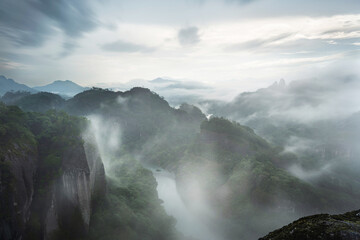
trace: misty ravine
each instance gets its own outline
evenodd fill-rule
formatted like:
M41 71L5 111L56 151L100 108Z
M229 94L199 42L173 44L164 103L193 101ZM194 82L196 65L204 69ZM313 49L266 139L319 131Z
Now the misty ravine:
M214 231L206 220L204 216L200 216L191 211L184 202L179 193L177 189L175 178L172 174L165 170L161 169L152 170L153 174L156 179L157 183L157 190L159 197L163 202L163 205L167 213L168 214L176 219L176 226L177 230L187 237L191 237L200 240L218 240L220 239Z
M222 239L217 231L213 228L209 218L209 210L204 209L207 204L200 202L197 204L203 206L202 211L193 211L185 203L178 191L174 174L169 172L164 169L152 166L145 163L140 164L146 169L150 170L155 178L158 186L156 188L158 196L163 202L166 213L176 219L176 229L187 238L198 240L218 240ZM108 177L115 179L117 178L113 173L116 168L120 168L119 162L123 159L116 157L122 153L118 150L121 148L121 142L119 141L121 134L121 130L120 126L113 125L109 125L106 120L98 116L87 116L91 123L89 130L94 133L101 156L104 162L105 170Z
M316 239L307 237L330 232L321 239L340 239L328 237L347 234L350 240L354 229L360 233L358 209L360 196L357 163L359 136L359 113L339 122L335 121L320 125L298 124L283 125L266 126L273 121L265 118L254 123L254 129L216 115L208 118L199 108L185 103L176 108L172 107L160 96L148 89L137 87L125 92L115 92L110 90L95 88L85 91L66 101L56 94L44 93L35 94L11 93L4 98L9 105L0 104L0 173L3 197L0 206L1 210L13 206L9 211L0 211L0 220L5 219L4 231L0 229L0 240L25 239L112 240L116 239L135 240L254 240L305 215L327 212L333 214L356 210L344 215L322 215L300 220L276 233L279 240L290 239L294 228L301 224L303 238L296 236L292 239ZM68 173L80 170L78 181L72 181L74 192L79 191L79 204L66 194L69 184ZM262 94L249 93L243 96L272 94L285 89L272 86L262 90ZM279 145L275 145L256 134L264 126L262 133L273 137ZM237 111L231 104L212 108L227 110L231 113ZM25 209L21 222L17 221L17 205ZM60 100L59 105L49 105L49 99ZM10 106L13 99L17 99L19 106ZM23 190L28 190L28 195L15 195ZM323 227L323 218L331 224ZM239 106L250 103L246 98ZM319 144L307 144L309 139ZM272 232L267 239L274 239ZM35 168L37 173L32 177Z

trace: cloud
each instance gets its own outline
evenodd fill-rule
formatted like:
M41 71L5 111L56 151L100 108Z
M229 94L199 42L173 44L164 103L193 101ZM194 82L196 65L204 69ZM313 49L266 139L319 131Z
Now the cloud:
M18 45L33 46L40 46L44 41L48 35L52 30L45 24L47 20L43 15L38 13L27 1L0 1L0 34L4 37L8 39L12 42Z
M5 58L0 58L0 70L11 69L23 69L27 67L26 65L16 62L10 60Z
M179 30L178 35L178 39L180 44L184 46L193 45L194 45L200 42L199 32L198 34L199 29L196 27L189 27L187 28L183 28Z
M102 49L106 51L119 52L131 53L138 52L146 53L147 52L151 52L155 51L155 48L146 46L145 45L141 45L128 42L121 40L119 40L117 41L105 44L102 47Z
M64 42L63 45L63 49L61 53L59 54L59 58L63 58L68 56L73 53L74 49L78 48L79 46L78 44L74 42L68 41L69 42Z
M149 81L149 82L157 84L163 84L172 83L176 83L180 82L178 80L168 79L163 78L159 77L157 78Z
M224 2L231 3L246 4L257 1L258 0L224 0L226 1Z
M255 39L248 41L242 43L236 44L231 45L225 48L225 50L230 51L237 51L249 49L255 49L264 47L272 44L277 43L282 40L286 39L293 35L293 33L284 33L282 34L273 36L273 37L259 39Z
M339 118L349 115L360 110L359 106L360 100L358 96L358 92L360 88L360 79L358 75L348 73L345 66L335 66L339 63L334 63L332 71L328 70L327 74L321 74L321 78L313 79L305 79L291 82L289 85L283 88L278 88L276 84L269 88L259 90L256 92L239 95L232 103L232 106L237 106L245 112L239 111L240 115L237 117L235 111L229 111L234 113L235 119L244 122L254 119L253 113L259 116L264 116L279 120L291 121L301 123L313 123L313 122ZM302 142L300 145L298 139L294 139L295 144L289 145L300 147L306 143ZM251 109L248 113L242 109Z
M55 33L55 29L59 29L69 37L74 38L82 37L83 33L91 31L95 29L97 25L94 14L89 6L87 1L82 0L76 1L70 1L60 0L56 1L46 0L31 1L27 0L21 0L17 1L0 1L0 34L12 42L22 46L27 46L38 47L42 45L49 36Z
M74 37L80 37L84 33L93 30L97 24L92 11L87 4L88 2L83 0L81 1L75 1L59 0L55 1L49 0L40 0L32 4L37 9L42 13L55 21L60 28L69 36Z
M358 33L360 30L360 26L348 26L350 27L345 27L332 29L325 31L322 33L323 35L336 34L343 34L354 33Z
M358 33L360 15L344 15L342 9L329 16L325 13L328 2L321 0L323 7L318 15L326 15L325 17L313 17L304 10L300 16L296 14L275 15L277 2L293 6L290 10L301 8L304 3L285 2L281 0L267 1L255 1L248 4L238 4L236 0L183 0L166 2L141 0L129 1L109 1L103 2L78 0L77 3L60 1L46 2L38 0L0 1L0 52L9 51L13 56L0 56L10 61L28 65L27 70L11 71L11 77L28 81L36 81L48 79L69 78L88 84L93 84L104 78L102 72L108 73L105 81L125 81L138 78L152 79L158 76L172 76L176 78L210 82L220 88L226 87L222 81L228 81L232 91L254 90L279 78L294 79L298 76L312 77L317 68L322 68L332 60L334 56L357 59L359 38L354 38ZM146 54L127 54L127 58L121 58L113 51L128 52L151 52ZM121 39L129 44L120 43L115 47L111 43ZM235 50L224 52L226 46L233 46ZM237 49L245 46L253 48L249 51ZM287 35L294 32L292 36L276 41L275 40ZM337 41L337 45L329 44L330 40ZM353 52L353 56L347 57L347 52ZM341 2L338 7L349 4ZM288 11L289 9L277 9L277 11ZM63 58L72 54L71 58ZM180 38L185 45L180 44ZM77 50L75 44L79 46Z
M169 85L163 88L166 89L184 89L188 90L205 89L209 89L210 87L204 84L197 82L180 82L178 83L174 83Z

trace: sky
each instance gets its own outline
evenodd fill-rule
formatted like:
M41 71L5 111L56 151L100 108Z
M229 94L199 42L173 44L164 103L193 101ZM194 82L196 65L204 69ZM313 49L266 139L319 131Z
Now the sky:
M34 0L0 0L0 74L30 86L44 85L53 81L69 79L83 86L114 86L136 80L150 80L160 77L172 79L185 83L204 84L214 89L227 89L234 92L250 91L270 84L282 78L287 81L324 78L330 74L360 75L360 0L354 0L293 0L139 0L68 1Z

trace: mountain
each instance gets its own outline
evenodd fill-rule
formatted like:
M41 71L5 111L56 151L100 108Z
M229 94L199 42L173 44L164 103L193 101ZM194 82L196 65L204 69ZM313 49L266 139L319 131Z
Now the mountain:
M301 216L324 211L344 211L356 208L360 202L353 200L358 198L359 194L345 190L332 189L331 180L324 181L320 186L302 180L294 176L280 166L284 163L290 163L298 160L294 154L287 154L274 147L257 135L252 129L216 116L202 122L199 135L187 140L188 146L177 151L180 145L170 146L164 144L159 148L153 148L154 152L147 153L145 158L166 159L170 162L176 160L176 164L168 164L175 173L178 189L189 208L196 212L199 206L206 206L214 212L226 219L231 219L231 224L225 224L225 233L228 239L255 239L276 226L280 226ZM206 198L206 203L198 199ZM167 166L162 160L162 166ZM339 176L340 182L344 181ZM273 216L277 216L275 222ZM218 226L224 225L219 222Z
M272 232L268 234L268 235L258 240L299 240L297 239L306 240L311 240L315 239L324 240L356 240L360 239L360 210L338 215L320 214L302 218L286 226Z
M24 111L45 112L51 109L61 109L65 103L65 100L59 95L47 92L41 92L33 94L26 92L21 92L7 92L4 96L0 98L0 100L7 105L16 105L20 107Z
M20 84L16 82L12 79L9 79L2 75L0 77L0 96L4 95L6 92L13 91L15 92L18 91L30 92L33 93L38 91L29 87L24 84Z
M61 109L64 104L65 104L65 100L60 96L59 95L47 92L39 92L41 93L32 94L24 97L20 99L13 103L14 104L18 106L25 111L41 112L45 112L51 109Z
M116 142L121 142L121 149L116 150L118 158L125 152L129 152L146 163L163 168L175 174L178 188L184 200L190 205L196 202L199 195L193 193L199 191L192 186L201 186L202 192L210 202L211 209L221 216L236 224L227 224L229 239L235 239L241 236L251 238L258 237L272 229L307 214L316 213L320 211L345 211L356 207L359 194L346 188L333 190L332 179L328 179L319 186L313 185L291 174L282 166L298 161L297 157L293 154L285 153L278 149L256 134L251 128L220 118L212 118L208 121L198 108L184 104L177 109L170 107L168 103L155 93L143 88L134 88L129 91L123 92L116 92L100 89L92 89L79 94L67 101L66 111L75 114L88 116L95 115L100 123L98 127L108 140L105 152L111 152L112 139L117 138ZM275 215L283 217L275 222L271 216ZM340 180L338 186L345 182L338 174ZM115 131L120 131L119 136L114 135Z
M351 175L345 167L354 166L340 160L341 171L334 172L316 182L305 180L289 171L286 166L300 161L296 155L275 146L260 136L251 128L223 118L213 117L209 119L196 107L184 103L178 108L173 108L162 97L148 89L136 87L128 91L120 92L97 88L93 88L80 93L59 105L49 105L56 109L63 110L70 114L87 117L92 127L91 131L96 137L99 150L102 154L109 179L108 191L94 210L90 232L97 239L108 233L108 240L118 235L135 233L138 237L147 230L151 221L152 235L156 233L159 226L167 219L156 195L156 186L153 175L139 163L168 171L174 175L179 194L190 210L198 211L199 217L206 219L224 235L224 239L253 239L300 217L321 212L337 213L356 209L359 204L360 194L355 170ZM29 105L36 105L48 100L40 94L34 94L20 99L36 96ZM29 122L37 129L47 126L47 121L43 121L39 124L33 120ZM357 122L357 114L354 118L344 123L344 129L353 127L352 124ZM160 237L148 239L170 239L171 232ZM50 96L56 104L57 96ZM128 235L122 235L126 239L133 239ZM277 91L283 91L281 87L276 87ZM8 132L5 126L1 132ZM157 209L155 215L150 209ZM50 106L43 104L44 110ZM31 106L26 106L27 109L34 110ZM149 216L157 216L155 221ZM142 231L137 230L140 223ZM210 213L202 209L211 209ZM172 229L170 220L168 228ZM109 222L115 223L110 227Z
M118 156L112 167L114 171L110 171L104 167L96 130L89 126L90 122L81 117L71 116L62 111L49 110L46 114L30 112L24 112L16 106L6 106L0 102L0 239L8 240L15 239L67 239L71 240L80 239L86 240L103 239L123 239L134 240L143 239L174 240L179 238L175 229L175 220L167 215L156 192L157 183L150 170L144 169L138 161L130 156ZM105 177L105 170L107 175L112 174L110 179Z
M0 102L0 222L0 239L78 239L88 232L94 196L105 194L105 176L103 164L91 135L83 136L82 132L87 123L84 119L70 116L63 112L48 111L47 114L25 113L15 106L6 106Z
M17 105L17 101L18 101L24 97L27 96L32 95L30 94L32 93L23 91L19 91L13 92L15 91L8 91L10 92L6 92L0 99L0 101L1 101L7 105Z
M57 80L52 83L48 84L49 85L35 87L33 88L39 91L49 92L54 93L61 95L63 95L69 97L73 96L79 93L89 89L90 88L84 87L83 87L69 80L63 80L65 81L59 80Z
M287 85L282 80L267 88L261 89L254 92L242 93L229 103L213 103L209 111L217 116L222 116L236 121L242 124L253 128L258 135L264 138L274 145L279 146L286 152L295 152L298 158L294 162L283 162L280 166L295 176L314 185L327 187L335 190L340 189L350 194L360 194L355 189L360 188L360 182L356 177L360 168L358 157L360 152L358 147L360 143L360 113L355 114L343 113L340 106L349 106L351 113L358 111L356 100L352 95L352 88L359 89L357 79L351 79L345 80L330 80L327 84L322 81L295 81Z
M268 87L252 92L245 92L240 94L230 102L212 102L204 103L208 110L208 114L225 117L251 127L260 135L273 143L277 145L284 146L288 145L294 138L299 138L307 140L316 140L318 143L329 140L329 135L322 139L318 139L324 131L323 127L350 116L354 112L359 111L358 107L359 105L356 90L360 88L358 78L350 77L343 79L332 79L320 80L314 79L293 81L288 84L282 79ZM342 106L350 106L345 108Z
M125 83L99 84L99 86L104 88L108 88L115 91L125 91L132 88L141 86L141 87L149 89L159 94L165 98L171 106L178 106L185 102L193 104L199 102L204 99L206 99L207 94L206 92L213 90L210 85L201 82L191 81L185 80L187 81L173 79L169 78L163 78L159 77L151 80L138 79L134 79Z
M4 95L7 92L13 91L14 92L18 92L16 91L35 93L39 91L44 92L48 92L57 94L62 95L66 97L71 97L79 93L89 89L90 88L84 87L83 87L69 80L62 81L60 80L55 81L52 83L47 85L31 88L23 84L20 84L13 80L14 79L9 79L4 76L0 75L0 96Z

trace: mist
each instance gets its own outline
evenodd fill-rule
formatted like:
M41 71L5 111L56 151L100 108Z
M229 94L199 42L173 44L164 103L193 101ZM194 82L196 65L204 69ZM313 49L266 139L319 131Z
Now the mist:
M360 143L359 119L360 101L360 79L356 69L350 65L341 70L338 66L316 78L293 81L289 83L283 80L278 81L266 88L260 89L254 92L248 92L240 94L230 102L207 102L199 103L200 107L209 114L227 117L248 126L252 127L256 133L282 149L282 154L293 154L297 155L297 160L283 163L281 166L294 176L312 184L323 187L325 182L329 183L330 179L336 176L342 179L347 174L352 175L359 170L359 160L357 156ZM350 185L351 180L341 180L337 183L332 180L335 190L347 181Z
M235 147L234 143L227 137L209 132L203 128L202 121L212 122L217 117L206 116L195 106L183 105L178 108L168 108L186 114L179 119L168 116L166 125L160 130L146 137L139 127L129 126L129 120L123 120L121 111L128 112L129 118L134 113L133 104L142 106L147 100L126 95L115 98L113 103L105 103L101 104L99 113L86 116L90 120L89 131L94 134L107 175L113 182L122 185L124 180L118 176L123 170L132 171L128 163L137 164L149 171L156 182L157 197L162 200L161 204L167 214L175 219L175 228L181 234L176 238L180 240L191 238L196 239L230 240L237 236L247 239L254 239L267 232L306 214L320 212L305 202L300 204L287 192L275 185L273 194L263 202L249 204L247 198L254 194L252 189L263 189L256 183L256 171L264 171L257 167L262 160L251 149ZM333 78L331 86L322 81L304 80L288 83L282 81L253 93L243 93L229 103L209 101L197 101L197 105L206 113L227 117L254 128L255 132L280 148L277 153L268 153L266 158L277 158L277 165L295 179L299 179L322 191L327 188L338 189L343 184L350 184L350 180L342 176L346 174L355 174L359 166L356 154L359 141L358 122L347 119L358 110L355 103L359 100L355 93L359 86L357 77L351 76L340 79ZM235 153L240 150L242 160L233 162L233 155L227 155L229 150ZM335 114L329 109L337 109L342 103L345 107ZM133 137L140 143L129 149ZM142 119L151 119L149 113L142 113ZM261 140L258 144L268 150L268 145ZM300 183L299 188L306 192L308 187ZM338 176L341 182L335 182L332 176ZM313 193L307 192L309 198L316 198ZM118 113L111 113L108 109L118 109ZM273 174L277 176L283 170L276 170ZM351 103L343 96L352 96ZM359 182L352 182L352 187L358 186ZM216 112L219 103L222 111ZM274 222L274 214L278 215ZM169 80L163 80L167 85ZM235 211L234 206L240 206ZM228 109L231 114L227 115Z
M121 130L119 125L112 120L107 120L100 115L90 115L86 117L90 122L88 129L85 131L92 133L95 139L98 150L104 165L107 176L112 176L112 171L116 165L122 163L116 159L121 153L119 152L121 148Z
M150 171L157 183L157 194L167 214L175 218L176 222L175 226L181 235L175 239L180 240L190 239L203 240L222 240L224 239L219 232L214 226L218 218L209 206L207 197L199 180L200 176L188 176L186 185L191 187L191 194L184 198L179 192L175 174L170 172L159 165L146 160L146 153L150 147L167 141L166 137L169 133L165 132L152 138L145 143L142 148L128 152L122 145L122 131L121 120L114 117L105 117L104 114L94 114L86 116L89 124L85 134L93 134L99 153L104 165L107 178L116 184L122 185L122 181L118 175L124 168L127 171L132 171L133 167L126 166L139 163L141 167ZM128 109L128 98L118 97L115 104L124 109ZM105 109L110 106L104 104L101 108ZM203 174L211 174L211 172L207 172ZM171 128L176 128L174 124ZM176 129L175 132L180 130Z
M325 212L338 213L355 209L358 205L360 182L357 177L360 167L358 159L360 138L359 112L356 106L358 85L358 78L354 76L337 79L335 75L330 86L321 81L303 80L287 83L283 80L253 92L240 93L233 101L225 102L211 100L199 101L194 105L184 103L174 107L161 96L149 89L138 87L123 92L97 88L89 89L64 102L61 108L71 114L83 116L87 123L83 138L88 147L93 145L92 151L86 152L101 160L105 168L106 180L105 192L94 201L91 211L89 235L94 238L105 235L112 239L121 234L125 239L154 238L168 240L210 240L256 239L275 229L306 215ZM176 80L161 80L156 80L171 85ZM37 94L18 96L14 93L14 97L31 97ZM338 114L328 113L329 109L333 109ZM346 107L340 108L341 103ZM113 225L107 226L108 221Z
M301 218L310 215L323 213L340 214L360 208L360 8L359 0L288 1L284 0L175 0L91 1L5 0L0 3L0 239L13 239L154 240L251 240L279 233L276 229L302 218L296 226L279 229L283 238L319 235L328 238L353 234L353 229L359 229L358 212L335 217L333 226L326 214L326 224L312 224L317 217ZM337 226L346 224L346 234ZM317 229L307 235L308 226Z

